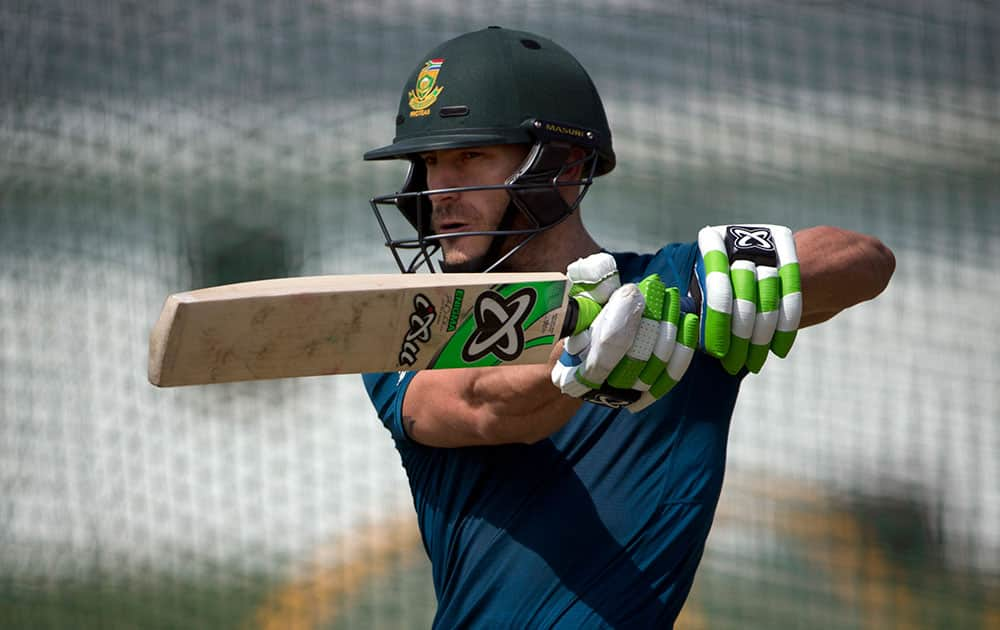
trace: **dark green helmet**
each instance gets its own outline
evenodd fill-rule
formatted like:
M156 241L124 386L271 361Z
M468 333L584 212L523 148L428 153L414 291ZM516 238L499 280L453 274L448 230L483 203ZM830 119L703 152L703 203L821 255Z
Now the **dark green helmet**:
M575 211L595 176L610 172L615 164L610 131L602 103L590 76L571 54L547 38L525 32L491 27L447 41L427 54L406 80L396 119L396 135L392 144L365 153L365 160L408 159L411 167L400 192L373 198L370 202L396 261L403 271L413 271L425 264L433 271L431 256L438 251L442 239L469 236L472 232L435 235L430 229L431 197L441 191L427 190L426 169L420 156L424 152L503 144L524 144L532 146L524 162L502 187L510 194L511 203L497 230L476 233L494 236L493 245L477 268L481 271L491 270L541 232L560 223ZM400 210L417 233L415 238L397 239L390 236L379 206L392 205ZM505 236L528 235L514 248L500 256ZM567 203L559 189L570 185L581 188L574 202ZM583 176L570 182L561 178L564 172L581 165ZM512 230L517 212L527 217L530 229ZM398 250L419 250L408 264L402 261ZM583 149L584 158L570 162L574 148ZM483 189L479 186L455 190Z
M549 39L526 32L490 27L445 42L427 54L410 75L405 85L396 118L396 135L392 144L366 152L364 159L371 160L407 158L420 152L496 144L534 143L538 139L560 138L571 143L597 150L598 161L595 176L611 172L615 164L610 130L600 96L586 71L570 53ZM546 126L543 130L535 125L537 121Z

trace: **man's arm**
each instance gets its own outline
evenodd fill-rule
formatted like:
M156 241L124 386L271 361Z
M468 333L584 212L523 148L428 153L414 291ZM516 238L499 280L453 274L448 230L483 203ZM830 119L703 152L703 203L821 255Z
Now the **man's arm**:
M561 344L557 344L547 365L429 371L418 373L411 382L403 402L403 426L411 439L428 446L449 447L513 443L532 443L545 438L563 426L582 404L579 399L563 395L551 382L551 370L561 352ZM886 287L895 267L895 260L891 251L876 238L833 227L822 226L803 230L795 234L802 283L803 311L800 328L826 321L846 308L875 297Z
M826 321L844 309L875 297L885 289L895 269L895 259L892 251L879 240L870 236L834 227L818 226L794 233L800 265L803 305L803 313L799 328L803 328Z
M580 399L563 395L551 382L551 371L562 350L562 342L554 347L548 364L542 365L427 371L420 372L412 379L405 395L402 408L404 429L410 438L424 445L439 447L453 447L513 443L532 443L545 438L563 426L582 404Z

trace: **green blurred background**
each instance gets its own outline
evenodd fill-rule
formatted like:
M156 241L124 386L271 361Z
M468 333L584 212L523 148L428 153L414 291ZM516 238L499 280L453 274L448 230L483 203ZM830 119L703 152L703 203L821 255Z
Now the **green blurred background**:
M369 406L358 376L156 390L145 380L146 338L166 294L195 287L264 277L396 271L366 200L400 187L403 165L362 163L362 152L391 140L396 103L407 72L439 41L492 24L535 31L561 42L589 69L606 102L619 158L618 169L593 187L582 209L594 235L607 247L642 251L693 237L703 224L750 221L805 226L827 223L876 234L895 250L899 268L886 294L801 335L791 356L746 381L732 428L728 474L719 515L680 628L1000 628L1000 335L996 329L1000 289L994 260L1000 256L1000 8L987 1L497 1L481 3L415 1L5 1L0 4L0 628L426 628L434 613L433 593L399 457Z

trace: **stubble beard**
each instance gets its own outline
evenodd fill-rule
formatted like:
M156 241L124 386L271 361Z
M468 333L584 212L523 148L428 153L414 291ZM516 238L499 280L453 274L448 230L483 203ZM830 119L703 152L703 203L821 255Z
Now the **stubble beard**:
M496 264L496 258L488 260L487 256L493 249L493 242L497 239L501 239L501 250L497 257L501 258L518 245L525 238L522 236L500 235L489 238L493 239L482 254L459 262L448 261L446 255L441 258L440 265L441 270L446 273L483 273L489 265ZM490 271L497 272L515 272L533 268L534 261L527 249L520 249Z
M439 263L442 273L480 273L485 271L488 266L496 263L496 258L501 258L524 240L525 236L501 235L484 237L488 240L484 249L479 255L471 256L460 262L451 261L442 241L442 258ZM520 250L492 270L496 272L514 271L513 259L522 259L526 254L525 250ZM452 206L447 206L441 210L446 217L451 213ZM499 252L493 256L489 255L495 251L495 247L499 247ZM498 230L500 226L493 226L491 230ZM504 212L508 211L509 206L505 206ZM460 237L464 238L478 238L476 237Z
M441 246L441 258L439 265L442 272L447 273L475 273L484 271L487 265L486 255L490 250L493 240L488 240L485 248L482 253L476 256L470 256L459 262L454 262L453 257L460 252L448 252L446 243L449 239L454 242L461 239L474 239L478 237L455 237L443 239L439 242ZM447 217L453 216L462 217L474 216L475 210L462 207L461 202L447 204L443 207L435 207L433 211ZM446 221L442 219L442 223ZM489 239L493 237L485 237Z
M485 256L478 256L480 257L470 258L462 262L454 263L448 262L446 258L440 261L440 268L443 273L476 273L484 271L486 266Z

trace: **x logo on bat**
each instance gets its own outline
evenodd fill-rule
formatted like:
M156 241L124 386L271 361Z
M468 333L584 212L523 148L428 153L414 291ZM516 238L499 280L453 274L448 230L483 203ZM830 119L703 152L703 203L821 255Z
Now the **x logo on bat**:
M417 294L413 301L413 311L409 317L409 328L404 338L398 358L399 365L413 366L415 362L420 349L420 343L428 342L432 336L431 325L435 320L436 314L434 306L427 297L422 294Z
M464 361L472 363L491 353L502 360L509 361L519 356L524 348L524 336L523 325L536 301L536 293L532 288L522 288L506 298L493 291L486 291L477 298L474 310L476 328L462 350L462 357Z

